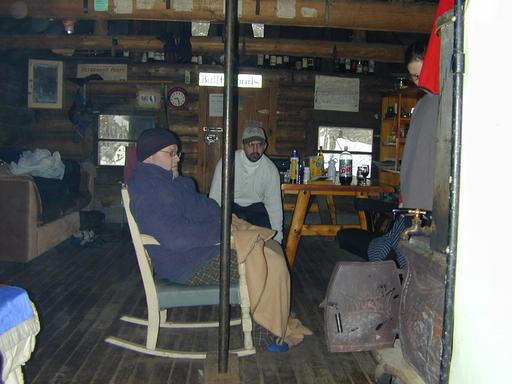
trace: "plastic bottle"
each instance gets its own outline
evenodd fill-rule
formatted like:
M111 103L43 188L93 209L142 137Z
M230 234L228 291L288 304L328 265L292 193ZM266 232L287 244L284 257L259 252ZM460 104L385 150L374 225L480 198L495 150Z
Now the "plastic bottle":
M306 166L304 167L303 178L303 183L306 184L308 183L311 178L311 174L310 167Z
M290 182L293 184L297 183L298 176L299 160L299 155L297 151L295 150L294 149L290 158Z
M332 181L333 181L333 184L336 180L336 168L335 163L336 165L336 158L335 160L331 154L331 157L328 163L327 174L327 178Z
M339 172L340 184L347 185L351 184L352 180L352 156L348 149L346 145L343 151L340 156L339 165Z
M321 174L317 176L323 175L325 170L324 167L324 157L322 145L321 147L320 145L317 157L317 168Z
M303 160L299 165L298 174L297 183L299 184L303 184L304 182L304 169L305 165Z

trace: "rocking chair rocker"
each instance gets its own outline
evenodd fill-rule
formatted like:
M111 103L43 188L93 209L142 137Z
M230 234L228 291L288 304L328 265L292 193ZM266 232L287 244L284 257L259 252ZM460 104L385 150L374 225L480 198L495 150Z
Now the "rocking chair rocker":
M178 323L167 321L167 311L172 308L219 304L219 286L188 286L155 279L150 258L145 247L147 245L159 245L158 241L152 236L141 234L130 209L130 200L127 187L123 186L121 190L122 198L144 286L148 311L148 320L129 316L122 316L121 320L147 327L146 345L144 345L111 336L105 339L106 342L135 351L156 356L180 359L206 359L206 352L185 351L161 349L156 347L159 332L160 328L198 328L219 327L219 322L212 322ZM239 264L239 285L230 287L230 302L241 305L241 319L231 320L230 325L242 325L244 344L243 348L229 351L240 356L255 354L251 332L252 324L250 313L250 305L245 273L245 264Z

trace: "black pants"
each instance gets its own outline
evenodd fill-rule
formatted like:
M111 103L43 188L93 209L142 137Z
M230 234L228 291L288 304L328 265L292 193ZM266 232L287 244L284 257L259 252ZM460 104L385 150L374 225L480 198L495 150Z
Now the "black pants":
M244 220L254 225L260 226L262 227L271 228L270 222L269 215L263 203L260 202L252 204L246 207L243 207L233 202L232 213L236 214L239 218Z

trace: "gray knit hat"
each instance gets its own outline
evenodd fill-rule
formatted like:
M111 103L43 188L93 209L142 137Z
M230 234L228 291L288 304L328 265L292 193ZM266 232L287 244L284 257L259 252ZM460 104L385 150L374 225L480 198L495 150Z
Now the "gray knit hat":
M142 132L138 139L136 148L137 156L138 161L142 162L143 161L160 150L168 146L173 144L180 145L178 137L173 133L167 129L159 128L154 128L152 129L148 129Z
M266 138L265 133L262 127L262 122L255 120L248 120L245 125L246 125L243 133L242 140L245 144L249 143L253 141L258 141L265 142Z

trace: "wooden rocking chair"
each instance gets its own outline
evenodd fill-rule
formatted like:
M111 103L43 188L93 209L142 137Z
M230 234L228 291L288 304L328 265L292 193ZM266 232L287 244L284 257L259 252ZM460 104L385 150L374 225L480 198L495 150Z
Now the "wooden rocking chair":
M172 283L155 279L150 258L145 247L147 245L159 245L158 241L152 236L141 234L130 209L130 200L127 186L121 188L122 199L144 286L148 311L148 320L129 316L122 316L121 320L135 324L147 326L146 344L142 345L112 336L105 339L106 342L138 352L162 357L192 359L206 359L206 352L181 351L161 349L156 347L158 335L160 328L198 328L219 327L219 322L185 323L178 323L167 321L167 312L170 308L219 304L219 286L189 286ZM239 285L230 287L230 303L241 304L241 319L231 320L230 325L242 325L244 344L243 348L230 351L240 356L255 354L251 332L252 324L250 313L250 305L245 273L245 264L239 264Z

